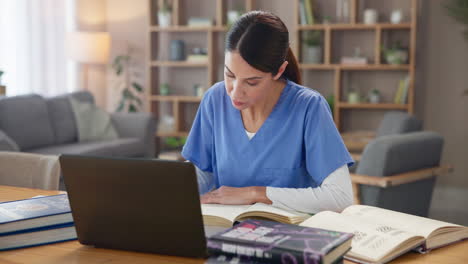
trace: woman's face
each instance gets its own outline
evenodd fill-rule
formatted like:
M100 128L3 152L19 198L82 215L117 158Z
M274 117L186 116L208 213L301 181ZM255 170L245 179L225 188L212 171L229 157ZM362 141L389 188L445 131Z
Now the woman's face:
M225 62L224 75L226 90L231 99L233 106L239 110L243 110L266 100L269 92L272 88L275 81L271 73L266 73L258 70L249 65L240 55L238 52L226 52L225 57Z

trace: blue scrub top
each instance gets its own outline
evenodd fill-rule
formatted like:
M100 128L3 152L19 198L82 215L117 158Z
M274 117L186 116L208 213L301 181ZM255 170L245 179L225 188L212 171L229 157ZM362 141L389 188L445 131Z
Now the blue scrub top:
M315 187L320 186L323 180L334 171L346 164L350 166L354 163L333 121L329 106L325 99L317 92L288 80L275 106L267 119L251 140L247 136L242 120L240 111L233 107L229 96L226 91L224 82L215 83L204 95L182 153L183 157L190 161L202 170L213 173L216 189L224 185L234 187L263 186L297 188Z

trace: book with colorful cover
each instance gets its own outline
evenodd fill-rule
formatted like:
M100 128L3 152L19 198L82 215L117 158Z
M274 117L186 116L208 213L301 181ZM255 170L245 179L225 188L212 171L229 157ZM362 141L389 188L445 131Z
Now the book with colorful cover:
M214 255L222 255L235 256L250 261L257 261L271 263L332 263L339 262L342 257L350 248L353 235L349 233L339 232L322 229L305 227L262 220L249 219L239 223L233 227L208 238L207 244L209 252Z
M62 194L60 195L46 196L21 200L0 203L0 235L3 235L19 231L73 222L71 211L67 194Z
M5 234L0 234L0 251L10 250L15 249L34 246L44 245L54 243L67 241L76 239L77 237L76 231L73 222L68 223L55 225L36 228L13 232Z

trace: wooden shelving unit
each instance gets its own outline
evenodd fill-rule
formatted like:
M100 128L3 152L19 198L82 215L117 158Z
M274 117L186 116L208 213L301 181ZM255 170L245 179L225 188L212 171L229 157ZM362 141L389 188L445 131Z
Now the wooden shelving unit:
M321 31L323 43L323 64L316 64L300 63L299 67L306 75L309 71L330 72L333 79L332 85L332 92L335 98L334 111L334 117L337 127L342 131L343 112L353 110L377 111L398 110L407 111L413 114L414 108L415 54L416 46L417 8L418 0L409 0L411 9L411 20L400 24L380 23L369 25L360 22L359 5L373 0L350 0L349 12L349 23L301 25L299 17L299 0L294 0L290 11L294 21L293 26L289 25L292 46L298 59L301 58L301 34L306 31ZM149 15L150 19L149 34L149 45L151 54L148 61L148 102L149 110L160 117L159 104L171 104L171 111L176 123L173 131L158 132L157 137L183 137L188 135L188 127L181 124L184 122L184 110L187 105L199 104L201 97L182 95L168 95L164 96L159 94L160 76L162 70L181 69L187 69L195 71L205 71L207 87L218 81L217 74L220 70L219 63L222 58L217 45L223 44L216 41L220 34L224 34L227 30L225 14L228 7L229 0L212 0L213 7L210 15L214 22L212 26L191 27L184 24L184 16L188 16L185 3L192 0L172 0L172 25L168 27L160 27L157 23L157 12L160 0L149 0ZM381 103L377 104L366 103L350 104L343 99L344 91L344 82L346 75L351 72L367 72L369 71L396 73L401 72L408 73L411 79L408 91L408 99L406 104ZM158 42L162 34L194 34L205 37L208 56L207 62L169 61L160 59L158 54L162 52ZM374 34L371 41L374 47L372 53L373 59L370 64L359 66L336 63L336 54L334 48L335 36L341 34L360 34L361 31L367 34ZM396 31L408 34L409 52L409 63L402 65L391 65L383 63L381 48L385 34ZM245 11L251 11L258 7L255 0L237 0L236 3L243 3Z
M300 15L299 4L300 0L294 0L294 12L295 30L296 32L294 41L295 45L295 54L301 59L301 33L305 31L323 31L323 47L324 53L323 60L323 64L312 64L300 63L300 70L313 71L334 71L333 94L335 99L334 110L334 119L338 128L342 131L342 112L346 110L402 110L410 113L414 113L414 96L415 60L417 17L417 10L418 0L411 0L411 21L406 23L397 24L385 23L379 23L370 25L359 23L358 18L358 4L364 2L357 0L350 0L349 10L350 14L350 18L349 23L331 24L322 24L304 25L300 24ZM379 103L377 104L365 103L351 104L341 101L343 93L343 74L348 71L406 71L411 79L408 90L408 104ZM371 31L374 35L374 62L363 66L336 64L332 63L333 48L333 33L341 31ZM381 60L382 32L385 30L403 30L408 31L409 43L409 64L401 65L394 65L384 64Z
M211 14L214 19L213 26L189 26L182 23L182 16L185 10L182 10L183 2L188 0L171 0L172 10L171 9L172 21L171 26L166 27L162 27L157 24L157 12L161 2L160 0L149 0L149 15L150 19L149 34L149 45L151 54L148 63L148 87L150 87L147 94L149 111L153 112L160 118L159 107L161 103L166 103L171 104L172 114L174 118L174 127L173 131L158 131L156 136L160 138L167 137L184 137L188 135L188 131L183 127L184 117L184 109L187 104L199 104L202 97L182 95L159 95L159 74L161 68L201 68L206 70L206 77L207 83L210 87L215 81L215 77L217 70L215 65L217 56L221 54L216 54L215 39L216 34L223 33L227 31L225 15L227 4L227 0L213 0L213 5L216 5L215 9L215 14ZM176 33L206 34L208 60L204 62L175 61L159 60L157 59L160 47L157 44L160 34L171 34ZM250 12L253 8L253 0L243 0L245 10Z

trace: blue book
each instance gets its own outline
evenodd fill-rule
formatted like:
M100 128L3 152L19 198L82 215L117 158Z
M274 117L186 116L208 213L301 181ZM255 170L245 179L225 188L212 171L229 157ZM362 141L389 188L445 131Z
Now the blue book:
M0 235L0 251L22 248L27 247L36 246L66 241L73 240L77 238L76 231L73 222L68 223L25 230Z
M51 226L73 222L71 211L67 194L60 194L62 195L47 196L14 201L0 203L0 236L6 235L12 233L44 227Z
M287 224L255 219L249 219L238 224L233 227L208 238L207 244L209 252L214 255L225 255L239 258L244 261L262 262L269 263L320 263L325 264L336 263L342 261L343 255L350 250L353 234Z

